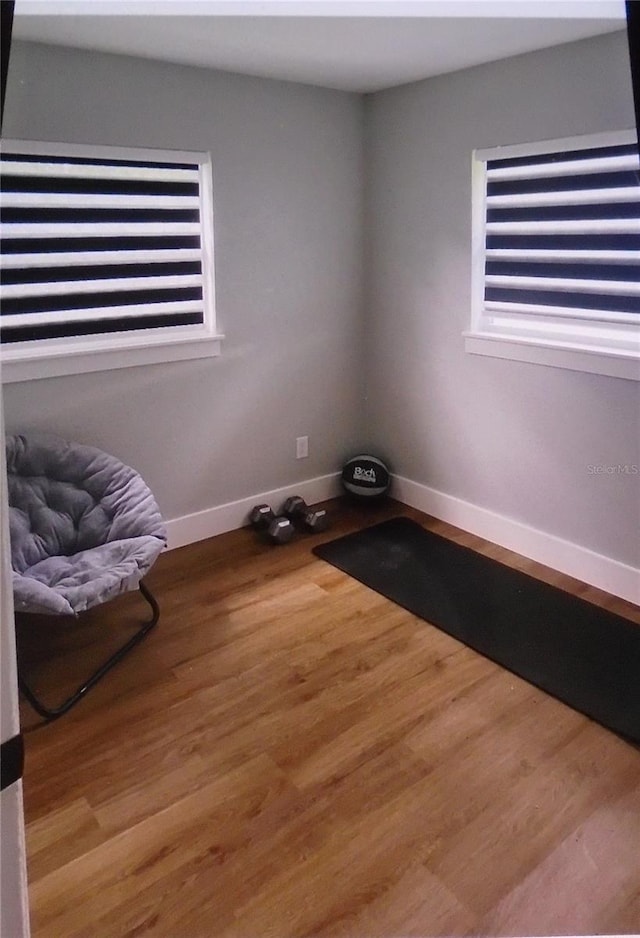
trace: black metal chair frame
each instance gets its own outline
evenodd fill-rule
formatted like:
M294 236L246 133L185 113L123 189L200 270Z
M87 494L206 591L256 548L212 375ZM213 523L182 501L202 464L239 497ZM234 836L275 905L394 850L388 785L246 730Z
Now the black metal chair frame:
M144 623L136 633L120 648L112 655L83 683L66 700L56 707L48 707L37 697L21 675L20 670L20 664L18 661L18 684L20 691L36 712L48 722L55 720L66 713L85 696L89 689L94 686L147 635L158 622L160 611L158 603L144 582L140 580L139 591L152 608L152 618Z

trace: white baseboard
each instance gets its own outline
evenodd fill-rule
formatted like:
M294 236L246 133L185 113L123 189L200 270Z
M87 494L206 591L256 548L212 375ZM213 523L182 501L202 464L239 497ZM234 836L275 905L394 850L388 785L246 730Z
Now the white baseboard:
M398 501L568 575L636 604L640 604L640 570L555 536L400 476L394 476L392 494ZM247 523L247 516L253 505L266 502L277 510L284 500L292 494L301 494L309 505L341 495L340 474L334 473L259 494L167 521L169 550L240 528Z
M284 500L291 495L299 493L310 505L340 495L339 472L319 477L217 506L195 513L170 520L167 524L169 550L240 528L247 524L247 516L254 505L267 502L277 511Z
M392 494L398 501L545 565L636 604L640 604L640 570L558 537L530 527L522 523L402 477L394 476Z

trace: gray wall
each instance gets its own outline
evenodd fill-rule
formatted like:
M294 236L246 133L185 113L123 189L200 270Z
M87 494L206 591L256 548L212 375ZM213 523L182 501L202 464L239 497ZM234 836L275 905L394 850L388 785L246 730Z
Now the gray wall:
M370 446L387 454L396 472L408 478L635 566L640 563L640 475L590 474L591 465L640 465L640 387L637 382L466 354L461 331L468 327L470 303L471 157L472 149L633 127L634 120L626 34L618 33L511 59L377 94L367 99L366 142L368 162L367 257L367 419Z
M590 465L640 465L640 390L634 382L465 354L462 333L468 323L470 296L470 170L472 149L632 126L633 118L626 39L622 32L507 60L363 98L354 95L120 57L17 43L11 57L5 135L41 139L212 150L214 169L218 311L226 339L221 359L153 366L5 386L7 430L44 427L105 447L141 469L169 518L333 471L347 453L361 446L382 452L401 475L625 562L638 565L639 476L589 473ZM294 437L310 434L311 458L294 460ZM363 183L366 303L362 304Z
M220 359L184 362L5 385L6 430L48 429L107 449L142 471L168 519L335 471L352 447L359 428L362 400L362 290L363 100L357 95L121 57L17 42L11 52L4 127L5 137L211 151L213 163L218 317L226 339ZM310 435L310 458L295 461L295 436Z

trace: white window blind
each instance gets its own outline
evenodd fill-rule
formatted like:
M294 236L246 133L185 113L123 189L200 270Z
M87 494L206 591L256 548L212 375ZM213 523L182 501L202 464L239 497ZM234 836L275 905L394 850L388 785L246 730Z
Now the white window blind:
M213 259L210 163L208 155L108 148L72 147L7 141L1 152L1 234L0 337L7 353L50 350L67 351L167 342L202 335L214 335L213 308Z
M637 144L632 134L622 134L576 139L531 147L518 146L475 154L480 166L474 218L474 280L475 310L470 335L482 335L585 351L600 351L629 358L640 357L640 164Z

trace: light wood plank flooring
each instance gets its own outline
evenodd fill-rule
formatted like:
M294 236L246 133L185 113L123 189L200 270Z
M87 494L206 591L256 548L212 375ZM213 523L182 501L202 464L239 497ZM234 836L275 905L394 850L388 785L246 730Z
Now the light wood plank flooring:
M640 751L311 555L312 544L395 514L409 514L431 529L639 621L639 609L393 502L373 512L332 503L332 531L277 548L263 545L246 529L162 555L148 579L163 609L158 628L67 716L45 727L25 704L22 709L27 748L25 790L32 926L35 938L134 938L288 938L294 936L556 935L640 931ZM135 593L93 612L81 625L57 629L55 619L19 638L25 668L45 697L56 699L122 638L147 608Z

